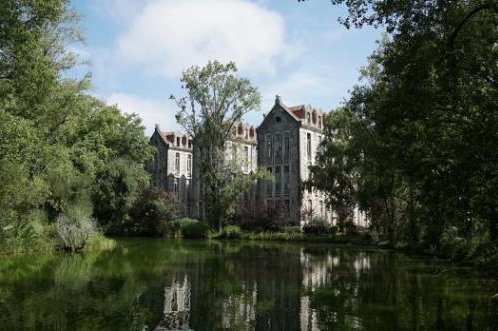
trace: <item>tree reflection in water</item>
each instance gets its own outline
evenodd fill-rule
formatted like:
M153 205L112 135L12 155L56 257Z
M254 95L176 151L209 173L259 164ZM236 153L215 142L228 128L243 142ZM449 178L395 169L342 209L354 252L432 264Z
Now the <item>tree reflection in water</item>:
M498 290L496 281L465 269L442 267L443 272L433 273L436 265L396 254L341 247L310 245L199 242L128 239L120 240L116 250L100 253L0 259L0 326L6 330L30 329L79 330L206 330L219 329L242 330L448 330L492 330L498 321L497 301L491 298Z

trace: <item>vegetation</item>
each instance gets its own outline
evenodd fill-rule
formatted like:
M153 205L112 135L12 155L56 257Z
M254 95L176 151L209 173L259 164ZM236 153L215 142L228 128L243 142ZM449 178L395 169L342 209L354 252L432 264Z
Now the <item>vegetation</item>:
M223 228L219 233L214 236L213 237L213 238L218 239L240 239L241 237L242 231L240 227L233 225L229 225L224 227Z
M468 1L383 1L374 0L356 1L332 0L334 4L347 4L350 14L341 20L346 27L366 25L385 26L388 33L377 51L371 56L369 65L363 70L361 83L353 89L351 97L346 104L328 117L326 135L318 165L313 168L312 185L327 192L330 206L339 212L341 223L346 224L350 218L352 204L357 204L368 214L373 229L394 246L420 248L454 258L472 258L476 256L496 256L498 232L497 164L498 118L496 108L498 97L498 53L496 48L498 9L495 1L482 0Z
M180 98L170 97L176 101L180 110L176 117L178 121L192 138L202 176L199 179L203 188L206 213L211 225L219 230L235 213L236 203L249 189L257 179L265 176L261 171L244 175L242 165L236 160L226 161L225 152L228 141L236 142L235 128L242 120L244 114L259 107L261 97L257 89L253 87L248 79L238 77L235 63L222 64L214 60L202 68L195 66L184 71L181 81L183 88L187 91L187 96Z
M187 218L180 218L182 219L177 219L170 222L168 224L169 235L175 238L198 239L207 239L210 233L210 229L208 225L204 222L195 219Z
M102 232L108 232L123 225L144 188L148 186L148 177L143 167L153 154L137 115L123 115L115 106L109 106L86 93L90 84L89 75L78 80L66 78L66 72L78 64L78 57L69 51L67 45L82 40L76 24L76 15L70 10L67 0L31 1L14 0L3 1L0 11L1 30L0 37L0 207L0 245L3 252L10 252L43 249L81 250L88 244L103 241Z

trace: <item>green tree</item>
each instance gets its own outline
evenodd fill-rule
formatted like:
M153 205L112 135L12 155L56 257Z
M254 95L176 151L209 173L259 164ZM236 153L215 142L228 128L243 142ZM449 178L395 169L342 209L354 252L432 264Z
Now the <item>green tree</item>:
M372 195L370 211L383 199L376 199L386 193L391 197L390 219L396 239L416 241L421 238L426 246L440 247L443 237L463 238L469 243L495 242L498 236L497 215L498 209L496 179L498 150L495 143L498 139L497 94L498 69L496 65L498 58L496 21L498 17L498 7L495 1L482 0L468 1L391 1L369 0L356 1L332 0L332 4L345 4L348 8L348 16L340 20L347 27L369 25L384 26L390 36L370 58L379 71L369 74L369 82L355 88L346 107L374 131L377 143L376 153L365 154L365 163L382 167L385 173L378 171L371 176L372 172L366 169L360 171L358 186L378 182L374 187L386 186L381 195ZM372 219L374 223L379 223L379 219Z
M22 0L6 0L0 7L0 179L0 206L2 210L0 217L0 236L9 239L3 242L21 243L25 239L45 243L49 237L62 246L76 238L79 243L70 249L80 249L96 230L92 216L96 217L101 225L113 224L128 216L117 215L116 207L126 213L138 194L140 187L148 185L148 176L142 166L153 156L139 118L135 115L123 115L114 107L107 106L86 93L90 83L89 74L78 80L65 78L65 73L79 63L78 58L68 50L67 44L83 40L76 24L77 16L69 7L69 0L30 1ZM102 209L112 211L113 218L103 217ZM26 242L26 247L36 246L34 242Z
M258 109L261 97L257 89L253 87L248 79L238 77L235 63L222 64L214 60L202 68L195 66L184 71L182 78L183 88L187 91L187 96L180 98L171 97L176 100L180 110L177 116L178 121L192 138L194 143L194 162L198 162L197 166L200 172L204 193L207 215L213 226L220 228L233 213L234 205L237 199L242 196L261 174L257 173L244 178L240 166L235 166L227 161L225 157L226 141L235 139L234 130L236 125L242 121L243 115L250 111Z

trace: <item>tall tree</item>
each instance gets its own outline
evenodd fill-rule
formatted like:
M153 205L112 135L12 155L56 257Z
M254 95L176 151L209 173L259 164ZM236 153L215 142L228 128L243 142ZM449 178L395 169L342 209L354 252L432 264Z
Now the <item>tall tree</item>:
M261 97L258 91L248 79L239 77L234 63L222 64L217 61L213 61L202 67L195 66L184 71L181 81L187 93L186 97L178 98L171 97L176 100L180 110L176 117L178 121L192 138L194 143L194 162L200 171L204 194L205 205L208 217L214 226L220 227L227 219L233 211L233 205L236 199L245 193L251 182L246 180L232 180L241 176L241 168L230 164L225 157L226 141L235 139L234 130L236 125L242 121L244 115L250 111L258 109ZM251 178L255 179L259 174L250 174ZM241 184L235 188L231 187L237 182Z
M379 70L375 75L370 75L370 83L355 88L346 106L374 130L379 142L377 153L365 156L375 164L385 164L393 177L387 193L392 196L396 212L392 218L400 240L423 238L426 245L438 247L448 238L448 234L476 242L496 241L498 234L498 205L496 180L498 152L495 143L498 139L498 115L496 108L498 97L498 53L496 47L498 39L498 5L492 0L414 1L400 1L362 0L358 1L332 0L332 4L345 4L348 8L348 16L340 20L347 27L360 27L364 25L384 26L390 37L371 58ZM383 181L388 180L379 173L375 177ZM367 171L360 175L360 186L363 176L372 172Z

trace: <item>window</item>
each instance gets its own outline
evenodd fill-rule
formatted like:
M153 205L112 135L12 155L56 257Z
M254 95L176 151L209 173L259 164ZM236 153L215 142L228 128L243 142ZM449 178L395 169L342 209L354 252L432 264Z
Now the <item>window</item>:
M275 169L275 196L277 196L281 195L282 179L281 172L281 168L280 166L276 166Z
M265 137L266 151L265 149L266 155L266 159L267 163L272 164L273 154L272 136L271 134L267 134Z
M248 146L244 146L244 169L247 173L249 170L249 150Z
M307 114L307 123L309 124L311 121L311 116L309 112Z
M289 162L290 154L290 137L289 132L284 132L284 140L283 145L284 143L283 152L283 162Z
M271 175L272 177L272 168L270 167L266 169L268 170L267 171L270 177L270 178L267 182L267 188L266 186L267 196L271 197L272 195L273 197L273 181Z
M282 162L282 134L280 133L276 133L275 136L275 163L278 164Z
M192 170L192 155L189 154L187 157L187 175L190 176L191 176Z
M277 116L275 118L275 122L279 123L280 121L281 123L281 117Z
M176 153L175 156L175 173L178 174L180 173L180 153Z
M176 144L178 148L180 145L180 137L177 137L176 140Z
M283 194L285 195L289 195L290 187L290 167L288 166L284 166L283 169Z
M308 159L311 159L311 133L307 133L307 155Z
M175 195L177 195L178 197L179 193L179 185L178 180L176 177L174 180L174 191Z
M313 206L312 201L310 198L308 201L308 209L310 216L312 215L313 211Z
M320 129L321 127L321 122L322 124L321 117L322 116L318 116L318 125Z

